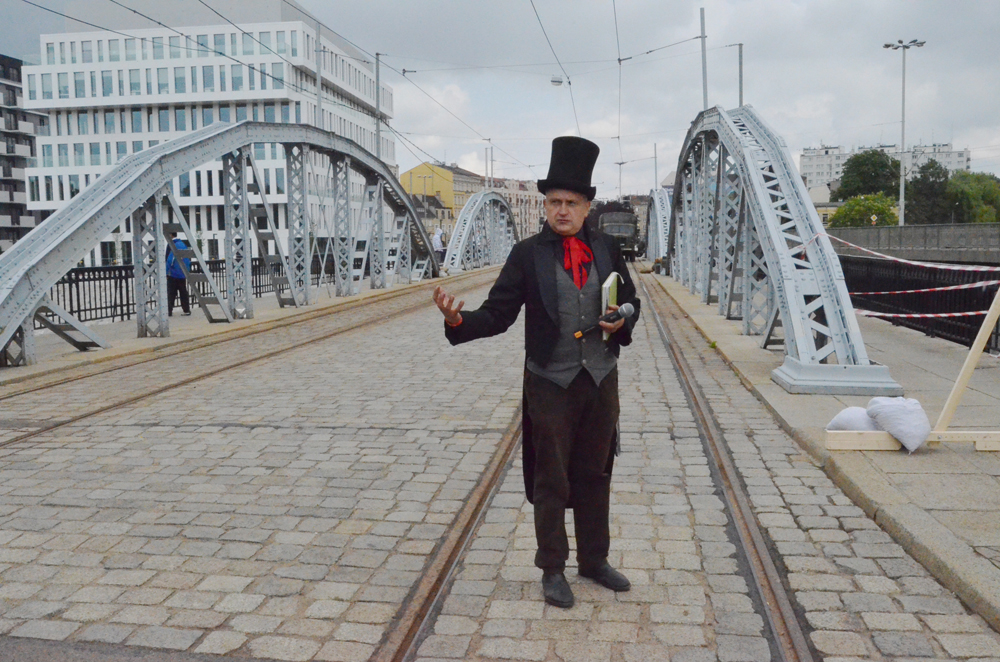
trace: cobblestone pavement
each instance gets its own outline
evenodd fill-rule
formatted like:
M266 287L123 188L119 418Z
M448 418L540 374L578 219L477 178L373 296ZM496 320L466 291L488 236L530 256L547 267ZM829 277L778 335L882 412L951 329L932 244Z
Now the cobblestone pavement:
M167 650L243 655L284 660L366 660L373 653L442 535L481 474L520 401L520 334L515 330L495 342L449 349L443 339L440 314L428 304L423 309L241 367L0 449L0 631L12 637L121 644ZM36 420L119 397L122 393L206 370L222 358L200 351L177 355L134 384L119 372L8 400L25 415ZM263 336L229 346L248 352L274 348ZM276 333L271 343L286 342L301 330L294 327Z
M419 649L419 662L453 659L560 660L565 662L750 661L773 659L759 605L747 585L747 575L692 416L664 346L646 312L636 329L634 345L622 351L621 375L623 451L616 464L612 498L612 562L634 582L631 592L615 594L566 571L578 603L568 611L542 603L539 570L533 567L534 540L531 508L524 499L519 464L511 469L469 548L431 632ZM998 638L979 617L971 614L840 492L779 427L691 325L669 316L663 320L670 324L716 415L765 535L769 536L817 657L825 661L1000 658ZM667 307L662 296L655 296L657 306Z

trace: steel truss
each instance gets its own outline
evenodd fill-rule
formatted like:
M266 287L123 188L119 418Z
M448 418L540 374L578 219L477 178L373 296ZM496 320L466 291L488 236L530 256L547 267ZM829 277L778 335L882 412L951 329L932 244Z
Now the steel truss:
M671 208L670 197L665 189L659 188L650 192L652 203L649 207L646 230L647 234L646 258L653 262L660 260L661 269L665 271L668 251L671 223Z
M842 270L783 140L759 118L749 105L728 112L718 106L700 114L689 131L678 163L667 246L672 275L705 303L716 304L720 313L730 319L741 319L744 334L763 336L762 346L784 342L785 363L771 373L773 380L792 393L901 394L903 389L890 377L888 369L869 360L846 288ZM785 335L776 337L779 326Z
M353 172L378 189L370 204L381 211L368 215L373 224L389 218L374 243L366 233L365 247L378 243L382 249L372 262L378 265L374 287L390 286L397 270L409 271L413 279L438 275L439 268L427 234L409 197L384 163L351 140L305 125L244 122L237 124L217 123L128 157L0 256L0 365L33 361L32 323L52 286L99 242L129 217L135 222L133 244L136 267L137 323L140 337L168 337L164 264L167 247L162 206L153 199L177 177L204 163L222 158L226 260L225 302L214 291L198 303L223 307L223 314L210 319L253 318L250 228L265 246L273 241L276 249L267 265L282 304L300 306L311 302L311 266L315 249L308 209L306 165L312 152L321 154L335 164L326 178L333 177L333 247L337 296L347 296L361 285L351 280L358 229L353 225L350 184ZM274 237L275 220L254 172L251 148L254 143L281 143L286 153L288 176L289 246L285 254ZM87 329L65 311L53 311L50 305L44 312L46 319L63 318L59 326ZM180 257L201 261L196 243ZM178 208L171 221L185 225ZM76 345L83 350L92 341L85 340Z
M502 264L506 259L512 247L519 239L512 210L507 200L497 192L484 191L472 195L461 211L448 245L442 268L450 272L466 270L492 265Z

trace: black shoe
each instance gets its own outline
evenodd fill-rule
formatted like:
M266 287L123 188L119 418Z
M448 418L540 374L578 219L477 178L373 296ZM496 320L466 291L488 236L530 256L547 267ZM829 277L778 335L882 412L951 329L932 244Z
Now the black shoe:
M622 592L629 591L631 587L630 581L621 573L611 567L607 562L602 565L592 569L579 568L579 575L591 579L609 589L616 592Z
M574 597L570 587L564 576L563 572L544 572L542 580L542 584L544 597L546 603L562 608L571 608L574 604Z
M190 316L191 315L191 311L186 311L182 313L184 314L182 315L186 316Z

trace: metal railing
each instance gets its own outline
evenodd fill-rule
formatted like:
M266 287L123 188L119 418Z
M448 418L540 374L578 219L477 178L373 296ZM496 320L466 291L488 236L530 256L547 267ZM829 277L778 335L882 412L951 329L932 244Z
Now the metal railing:
M134 284L134 265L119 266L79 267L70 270L50 291L50 298L83 322L102 320L123 321L132 319L135 313ZM258 298L274 291L266 270L267 266L262 258L252 258L252 279L253 297ZM329 257L321 278L320 257L314 255L311 272L312 285L317 286L334 282L333 257ZM225 260L205 260L209 272L219 291L225 296ZM208 287L202 284L200 294L209 295ZM192 263L192 272L201 272L198 263ZM37 321L34 328L42 329Z
M996 272L977 272L936 269L915 266L878 258L840 256L840 260L853 304L856 308L875 312L905 314L949 313L988 310L996 294L996 285L957 290L908 294L858 295L854 292L882 292L936 288L1000 279ZM949 318L888 318L892 323L921 331L932 337L939 337L970 347L983 323L984 315ZM1000 352L1000 324L987 342L987 351Z

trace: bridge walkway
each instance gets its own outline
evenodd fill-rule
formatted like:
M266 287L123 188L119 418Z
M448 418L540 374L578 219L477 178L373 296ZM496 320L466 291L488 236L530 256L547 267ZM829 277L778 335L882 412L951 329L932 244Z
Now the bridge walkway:
M816 659L1000 658L1000 640L981 617L974 615L849 499L741 383L660 288L660 278L642 277L652 295L621 363L623 453L617 463L612 505L613 561L635 584L629 593L611 594L568 572L579 603L569 611L547 606L540 600L530 508L525 502L516 458L473 528L468 546L455 546L458 563L425 618L413 610L501 447L516 435L522 370L519 328L493 340L452 348L443 339L439 314L428 304L430 283L401 289L391 297L225 342L167 348L167 359L143 363L130 354L111 372L96 364L71 369L99 373L32 391L33 379L6 385L0 395L7 434L0 459L0 658L115 660L130 650L158 650L163 661L204 659L200 653L272 660L390 660L410 641L418 660L776 660L775 646L682 381L654 324L654 309L669 326L698 377L771 548ZM465 290L469 307L481 301L495 272L457 276L449 287ZM58 372L37 376L52 383Z

